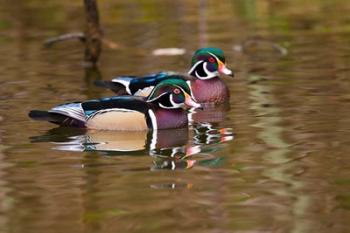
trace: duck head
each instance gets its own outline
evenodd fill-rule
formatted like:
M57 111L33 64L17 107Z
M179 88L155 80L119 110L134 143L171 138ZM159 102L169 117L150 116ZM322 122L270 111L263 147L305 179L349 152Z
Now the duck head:
M224 54L222 50L218 48L202 48L197 50L194 54L192 58L191 68L188 73L193 76L199 78L197 79L205 80L217 77L221 74L224 74L232 77L234 76L232 71L226 67Z
M179 79L168 79L161 82L155 87L147 98L147 102L156 104L160 107L164 109L175 109L189 107L199 108L202 106L195 102L191 96L191 92L190 88L186 82L186 81Z

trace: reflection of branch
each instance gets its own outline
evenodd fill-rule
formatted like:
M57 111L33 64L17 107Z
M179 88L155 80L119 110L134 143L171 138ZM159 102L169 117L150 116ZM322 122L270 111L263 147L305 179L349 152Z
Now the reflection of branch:
M85 42L85 37L84 33L80 32L77 32L73 33L69 33L65 34L55 37L50 38L46 40L45 39L44 45L47 47L49 47L53 45L58 42L62 42L62 41L78 39L82 42Z

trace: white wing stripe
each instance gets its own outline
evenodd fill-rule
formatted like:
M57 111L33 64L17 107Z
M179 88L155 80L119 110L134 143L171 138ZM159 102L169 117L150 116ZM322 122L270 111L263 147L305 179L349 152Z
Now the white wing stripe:
M124 87L125 85L126 90L128 93L128 94L132 95L129 85L130 85L131 78L116 78L112 79L112 82L118 83L123 85Z

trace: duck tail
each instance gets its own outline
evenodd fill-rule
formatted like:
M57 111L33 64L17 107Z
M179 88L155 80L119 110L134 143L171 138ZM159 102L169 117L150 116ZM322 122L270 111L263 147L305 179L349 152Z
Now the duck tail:
M47 112L49 111L35 110L31 110L28 115L31 118L35 120L42 121L47 121L58 125L65 126L76 127L81 128L85 128L85 122L80 121L80 120L57 113Z
M36 110L31 110L28 115L31 118L35 120L46 121L51 121L53 120L52 117L48 111Z

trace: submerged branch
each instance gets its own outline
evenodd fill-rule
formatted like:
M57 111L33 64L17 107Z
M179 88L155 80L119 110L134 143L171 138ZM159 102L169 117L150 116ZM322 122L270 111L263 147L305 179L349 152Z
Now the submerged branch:
M75 39L79 40L84 43L85 43L86 39L85 34L81 32L77 32L73 33L69 33L50 38L44 41L44 46L46 47L50 47L59 42L63 42L69 40L75 40ZM102 44L109 48L110 49L117 49L121 47L119 44L107 38L102 38Z
M73 33L69 33L65 34L55 37L50 38L46 40L45 39L44 46L49 47L55 44L55 43L69 40L73 40L77 39L81 41L81 42L85 42L85 34L81 32L77 32Z

